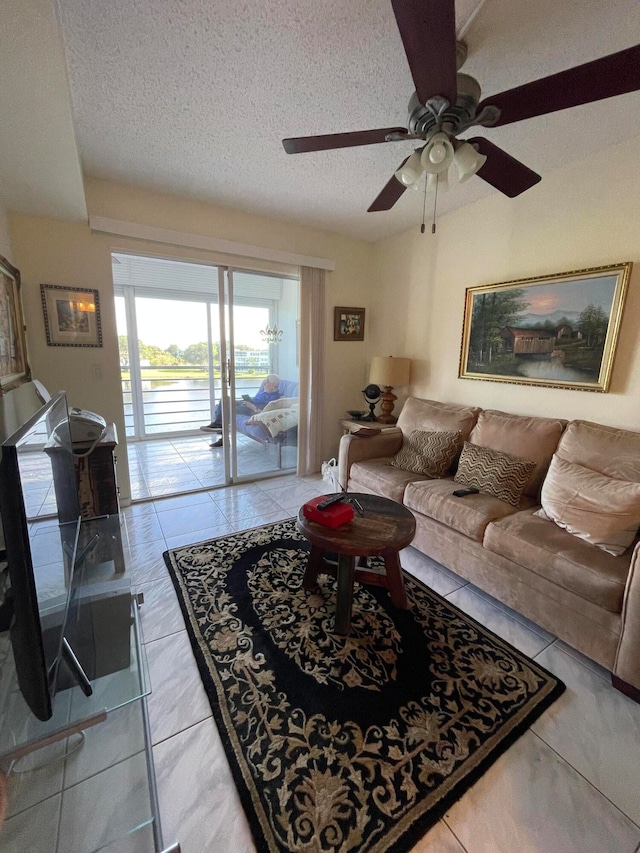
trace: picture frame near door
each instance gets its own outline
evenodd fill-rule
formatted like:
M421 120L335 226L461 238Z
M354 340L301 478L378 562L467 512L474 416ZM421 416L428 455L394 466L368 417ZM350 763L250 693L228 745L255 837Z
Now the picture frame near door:
M29 378L29 369L27 361L26 343L24 319L21 301L21 289L20 272L4 257L0 255L0 394L14 383L24 378Z
M47 344L51 346L102 347L102 335L99 296L98 291L93 289L67 287L58 285L40 284Z
M616 264L483 286L468 287L466 291L459 373L460 378L599 392L606 392L609 387L632 263L625 262Z
M364 341L365 309L352 307L338 306L334 308L334 341Z

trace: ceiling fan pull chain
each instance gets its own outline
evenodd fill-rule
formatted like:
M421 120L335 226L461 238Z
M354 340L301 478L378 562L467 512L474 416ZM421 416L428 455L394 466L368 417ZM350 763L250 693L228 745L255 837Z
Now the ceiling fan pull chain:
M424 234L425 232L425 215L426 207L427 185L427 176L425 175L424 197L423 198L423 209L421 229L421 233Z
M438 205L438 181L440 176L436 174L436 185L435 194L433 198L433 221L431 224L431 233L436 234L436 209ZM424 235L425 226L424 222L425 216L425 211L427 207L427 181L424 182L424 200L422 203L422 224L420 227L420 233Z
M433 214L433 220L431 230L432 235L436 233L436 213L437 203L438 187L439 175L436 175ZM427 186L427 180L425 180L425 184L423 204L423 212L421 228L421 233L425 234L425 216L426 208Z
M433 218L431 231L432 235L436 233L436 214L438 193L439 179L439 173L436 176L436 183L434 200L433 213Z

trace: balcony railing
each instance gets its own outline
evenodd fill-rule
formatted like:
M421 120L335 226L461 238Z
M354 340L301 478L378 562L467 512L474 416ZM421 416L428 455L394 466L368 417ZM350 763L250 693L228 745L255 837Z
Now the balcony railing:
M155 366L141 366L142 403L144 430L138 430L143 436L182 434L195 430L211 421L212 407L209 377L206 367L188 366L171 366L166 368ZM126 436L135 437L133 395L128 368L121 368L121 378L125 418ZM243 372L240 376L236 375L236 391L239 398L243 394L255 395L267 373L263 368L254 373ZM214 374L214 403L221 398L221 380L219 374Z

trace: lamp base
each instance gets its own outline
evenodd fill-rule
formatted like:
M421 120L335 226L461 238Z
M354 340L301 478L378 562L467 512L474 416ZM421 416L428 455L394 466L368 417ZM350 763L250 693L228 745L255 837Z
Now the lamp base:
M397 398L392 392L392 386L386 386L380 398L381 414L376 418L377 422L385 424L394 424L397 422L397 418L392 415L394 404Z

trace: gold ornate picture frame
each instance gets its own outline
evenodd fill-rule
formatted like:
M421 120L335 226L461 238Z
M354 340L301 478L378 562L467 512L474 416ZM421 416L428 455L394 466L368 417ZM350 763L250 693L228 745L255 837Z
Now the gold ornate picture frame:
M625 263L468 288L466 294L459 374L461 378L603 392L608 390L632 263Z
M41 284L41 296L44 316L47 345L53 346L102 347L102 336L99 297L98 290L68 287L56 285Z
M25 330L20 291L21 286L19 270L11 265L7 259L0 255L0 395L4 388L25 377L29 378L29 370L27 360Z

